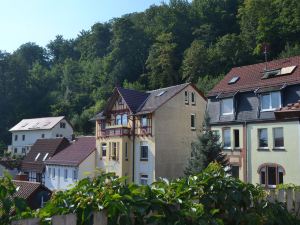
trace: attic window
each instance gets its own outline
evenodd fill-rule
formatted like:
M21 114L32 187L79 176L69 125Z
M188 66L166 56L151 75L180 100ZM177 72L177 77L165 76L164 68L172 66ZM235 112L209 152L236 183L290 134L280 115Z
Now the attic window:
M281 69L276 69L272 70L266 70L265 69L264 74L262 78L262 79L266 79L277 76L281 74Z
M40 154L39 152L35 158L35 161L37 161L38 157L39 159Z
M228 83L229 84L233 84L237 82L240 78L241 77L236 76L232 78Z
M165 91L161 91L160 93L155 96L157 97L161 96L165 93L167 92Z
M46 153L42 161L45 161L49 154L50 153Z

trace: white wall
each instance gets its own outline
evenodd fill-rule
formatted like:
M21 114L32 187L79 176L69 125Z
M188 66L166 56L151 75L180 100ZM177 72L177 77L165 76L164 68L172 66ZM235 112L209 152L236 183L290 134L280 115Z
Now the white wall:
M45 186L51 190L65 190L69 188L73 184L78 180L73 180L73 173L76 169L78 174L78 167L65 166L51 165L46 165L45 184ZM68 172L68 176L66 180L64 177L64 172L66 168ZM52 175L54 168L55 170L55 177L52 177L53 173ZM49 174L50 169L51 167L51 174Z
M11 170L6 168L2 165L0 163L0 177L3 177L5 172L6 172L12 176L14 179L15 177L18 172L18 170L16 169Z
M141 174L148 175L148 184L150 184L154 181L155 173L154 175L155 169L154 171L155 165L155 157L154 155L155 151L155 147L154 142L147 137L137 137L135 141L135 183L140 184L140 178ZM140 151L141 142L145 143L146 146L148 146L148 161L141 161L140 158L141 149Z
M96 166L96 151L95 151L87 157L79 166L78 176L79 180L80 180L86 177L94 177Z
M65 137L70 140L72 140L73 130L73 129L69 123L64 119L62 120L52 128L51 133L51 138L53 138L57 137L57 135L60 137ZM66 125L66 127L64 128L60 128L60 123L65 123Z

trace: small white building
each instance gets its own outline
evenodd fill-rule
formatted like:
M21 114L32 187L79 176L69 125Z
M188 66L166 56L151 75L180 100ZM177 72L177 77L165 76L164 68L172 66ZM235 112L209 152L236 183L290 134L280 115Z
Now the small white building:
M79 137L74 140L71 145L44 162L46 166L45 182L45 186L51 190L65 190L69 188L73 184L77 181L82 179L86 177L94 177L95 173L96 165L96 142L95 137Z
M60 116L62 117L49 117L43 118L23 119L17 124L9 130L12 134L12 143L10 147L9 145L8 151L15 155L26 155L30 150L32 145L39 139L49 139L53 138L64 137L71 140L73 135L73 129L71 125L65 118L66 117Z

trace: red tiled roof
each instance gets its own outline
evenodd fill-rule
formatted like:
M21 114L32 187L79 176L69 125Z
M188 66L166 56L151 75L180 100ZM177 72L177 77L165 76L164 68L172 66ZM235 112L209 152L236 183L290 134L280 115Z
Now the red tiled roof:
M14 195L21 198L27 199L36 191L40 188L42 188L49 191L51 194L51 191L43 185L40 183L27 181L13 180L13 182L17 189L17 191Z
M68 146L69 146L69 141L65 138L57 138L53 139L38 139L32 147L30 151L27 155L22 162L21 170L25 172L32 171L38 172L39 173L43 172L45 166L44 165L44 161L48 159ZM38 158L36 160L36 158L38 154L40 154Z
M239 67L232 68L230 72L208 93L208 96L213 96L223 92L249 91L264 87L269 87L287 83L287 85L300 83L300 56L293 57L271 61L267 63L268 70L276 69L293 66L297 66L291 74L277 76L270 78L266 79L262 79L263 73L266 65L265 63L261 63ZM231 79L237 76L241 78L235 83L233 84L227 84Z
M94 136L92 137L82 137L76 138L74 142L71 145L60 152L54 155L52 158L45 161L45 164L66 165L77 166L91 154L96 148L96 140Z
M277 119L290 118L300 118L300 100L297 102L292 104L288 104L288 105L279 109L275 111L275 116Z

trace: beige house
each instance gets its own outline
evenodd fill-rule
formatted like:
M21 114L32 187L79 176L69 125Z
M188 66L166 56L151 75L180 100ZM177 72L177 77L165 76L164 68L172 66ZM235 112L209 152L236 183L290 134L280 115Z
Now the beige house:
M115 88L112 95L103 111L95 116L96 124L96 135L97 157L97 167L106 172L114 172L119 176L127 176L130 181L141 184L150 184L159 177L174 178L182 176L191 151L191 144L196 138L200 131L206 107L206 100L202 93L197 90L194 85L188 83L160 89L147 92L143 92L120 88Z

